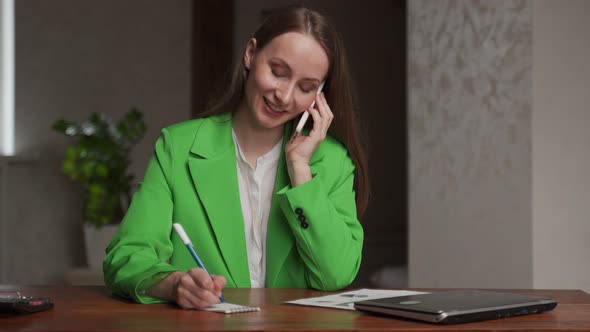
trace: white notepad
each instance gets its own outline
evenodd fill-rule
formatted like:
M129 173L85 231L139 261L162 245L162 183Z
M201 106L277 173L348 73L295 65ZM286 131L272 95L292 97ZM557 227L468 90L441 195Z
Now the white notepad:
M210 307L202 308L201 310L211 311L216 312L228 314L236 313L240 313L260 311L260 307L247 306L229 303L225 302L226 303L220 303L209 306Z

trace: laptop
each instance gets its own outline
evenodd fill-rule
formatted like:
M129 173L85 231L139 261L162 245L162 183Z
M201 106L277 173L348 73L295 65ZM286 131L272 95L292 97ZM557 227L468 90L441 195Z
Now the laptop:
M517 294L476 290L456 290L454 291L447 291L361 301L354 303L354 308L360 311L401 317L433 323L446 324L453 324L494 319L545 312L553 309L557 306L557 302L550 298L538 297Z

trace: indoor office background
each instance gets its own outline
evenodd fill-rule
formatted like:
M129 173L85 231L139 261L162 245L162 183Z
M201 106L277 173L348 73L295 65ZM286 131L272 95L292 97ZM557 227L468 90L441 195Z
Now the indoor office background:
M328 13L343 35L349 54L370 155L372 197L364 223L366 237L362 267L354 287L383 287L572 288L590 291L590 105L590 65L590 24L586 18L590 2L582 0L413 0L403 1L385 0L357 1L315 0L307 3ZM223 71L268 10L293 1L259 0L235 1L146 0L15 0L15 130L16 156L0 158L0 284L66 283L68 272L86 266L82 228L83 189L60 173L67 139L49 129L59 117L82 120L95 111L118 117L134 106L145 112L148 132L133 152L133 171L140 180L161 127L194 117Z

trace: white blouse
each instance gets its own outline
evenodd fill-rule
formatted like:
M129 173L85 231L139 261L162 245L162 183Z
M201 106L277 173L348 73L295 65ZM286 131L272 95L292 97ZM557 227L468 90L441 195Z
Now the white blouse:
M244 222L250 279L252 288L265 288L266 270L266 238L268 221L276 177L282 146L282 140L268 152L257 159L256 168L249 164L242 152L235 134L232 129L232 134L236 149L237 171L242 212Z

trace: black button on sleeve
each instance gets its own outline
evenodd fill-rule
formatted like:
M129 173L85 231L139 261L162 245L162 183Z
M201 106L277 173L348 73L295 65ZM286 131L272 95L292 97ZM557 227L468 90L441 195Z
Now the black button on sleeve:
M302 214L301 213L298 217L298 220L302 222L305 222L306 220L306 216Z
M302 228L307 229L309 226L310 225L306 222L301 222L301 224L300 224Z
M295 213L299 215L303 214L303 209L301 208L296 208L295 211Z

